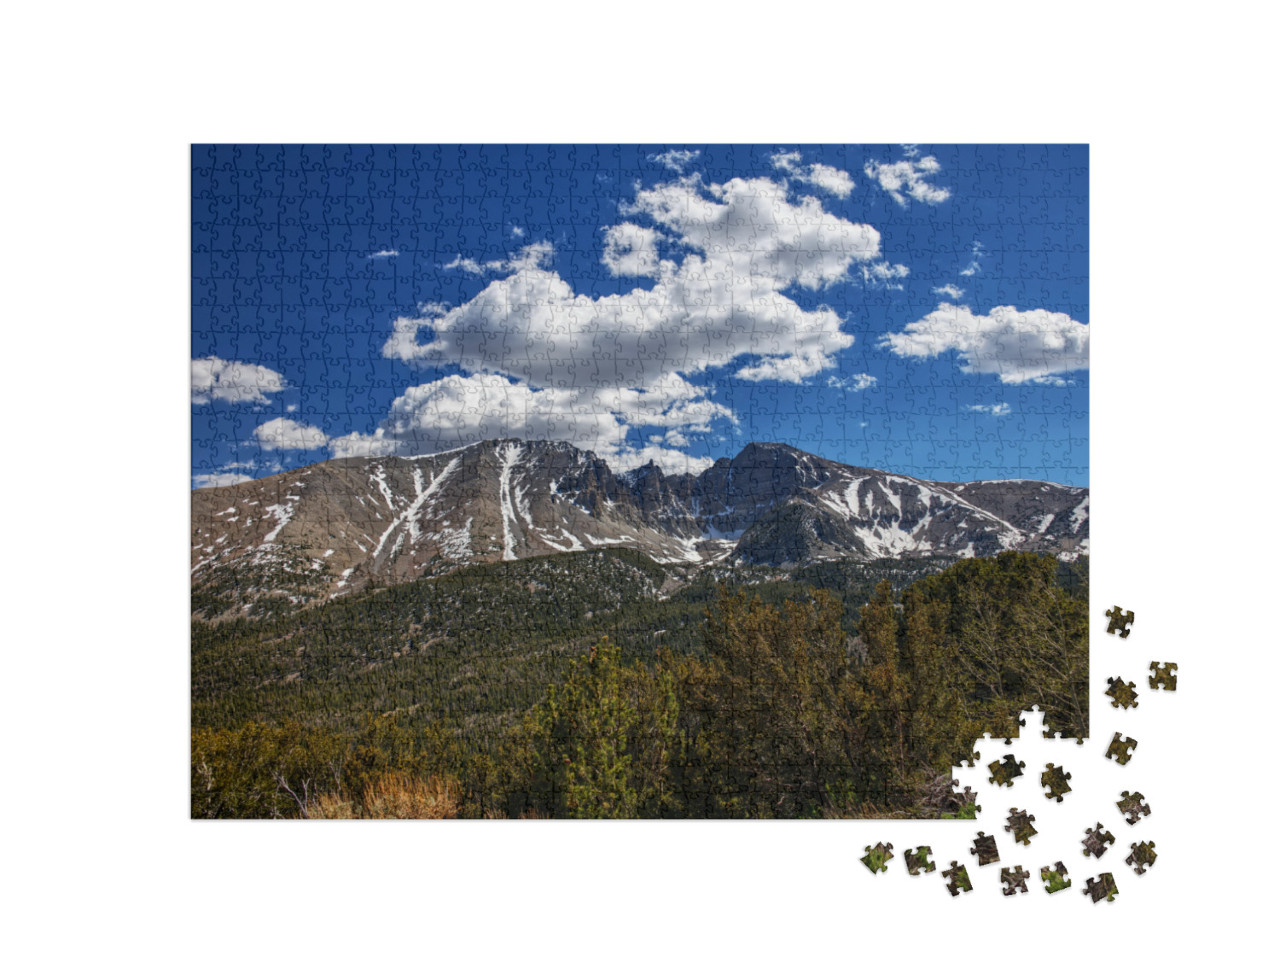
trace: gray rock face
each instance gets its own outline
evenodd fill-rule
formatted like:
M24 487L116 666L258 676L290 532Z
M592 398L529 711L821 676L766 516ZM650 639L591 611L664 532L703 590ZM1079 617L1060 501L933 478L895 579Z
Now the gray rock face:
M1037 481L936 483L831 461L779 444L750 443L733 459L722 458L700 475L667 476L654 464L616 475L602 459L565 443L495 440L429 456L337 459L225 488L192 492L192 589L222 585L267 587L296 606L373 584L391 584L445 571L459 565L613 546L633 547L661 563L743 562L791 567L829 558L875 558L942 554L973 556L1020 548L1074 557L1088 546L1088 490Z

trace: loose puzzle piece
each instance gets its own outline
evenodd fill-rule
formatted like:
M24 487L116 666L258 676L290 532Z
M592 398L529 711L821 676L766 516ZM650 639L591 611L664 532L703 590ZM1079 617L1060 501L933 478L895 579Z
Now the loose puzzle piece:
M1013 895L1017 892L1028 893L1027 881L1030 877L1030 872L1024 871L1020 865L1016 865L1012 872L1007 868L1001 868L1001 881L1004 887L1003 892L1006 896Z
M1090 896L1095 903L1105 898L1108 902L1113 901L1118 891L1111 873L1102 873L1096 880L1090 877L1083 891Z
M1130 627L1134 621L1134 612L1121 610L1119 606L1115 606L1105 613L1109 620L1106 631L1110 634L1117 634L1122 638L1127 638L1130 633Z
M1135 825L1142 817L1151 815L1151 809L1149 805L1144 803L1144 797L1142 793L1132 793L1128 791L1123 791L1121 799L1117 802L1117 806L1120 811L1127 814L1126 821L1131 825Z
M1100 821L1093 830L1085 829L1086 837L1082 840L1084 847L1084 855L1091 855L1100 859L1107 850L1109 844L1114 844L1115 836L1104 828Z
M1045 772L1041 774L1041 785L1046 789L1045 798L1053 798L1060 803L1064 794L1072 792L1068 780L1073 777L1071 773L1064 773L1062 767L1049 763L1045 766Z
M1126 710L1130 707L1137 707L1137 692L1133 683L1127 682L1117 676L1108 678L1109 687L1106 691L1106 695L1111 698L1113 707L1122 707Z
M1153 661L1150 665L1151 675L1149 679L1149 689L1163 688L1169 691L1175 691L1177 683L1176 673L1178 666L1175 662L1160 663Z
M993 762L988 767L992 774L988 782L1006 786L1011 786L1014 779L1022 775L1024 763L1016 760L1013 754L1006 754L1001 762Z
M1134 868L1135 874L1142 875L1156 860L1157 856L1154 841L1143 842L1131 844L1131 854L1124 862Z
M1105 758L1114 758L1119 765L1125 765L1129 762L1131 753L1138 745L1137 741L1129 737L1122 737L1121 733L1116 732L1105 754Z
M920 846L914 852L909 849L904 852L907 870L913 876L918 875L922 872L931 873L935 871L935 864L931 859L931 846Z
M1010 808L1010 814L1006 821L1006 830L1012 833L1016 842L1029 845L1031 836L1036 835L1038 831L1030 824L1035 821L1035 816L1027 814L1026 810L1019 810L1015 808Z
M1052 868L1045 866L1040 869L1040 878L1045 884L1045 891L1051 895L1065 889L1069 888L1070 882L1067 869L1062 862L1058 860Z
M974 841L974 847L970 849L971 854L977 856L980 866L999 861L999 856L996 839L980 831Z
M873 873L887 871L887 862L893 858L892 843L883 843L879 842L873 847L864 845L865 856L861 858L861 862Z
M956 896L962 891L972 891L972 886L965 866L952 860L949 869L942 871L942 876L948 880L947 887L952 897Z

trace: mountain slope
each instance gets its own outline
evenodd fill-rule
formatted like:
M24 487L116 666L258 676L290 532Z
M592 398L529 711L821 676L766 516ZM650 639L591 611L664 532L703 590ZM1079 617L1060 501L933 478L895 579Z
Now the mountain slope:
M1053 553L1068 558L1088 549L1088 490L1035 481L939 483L833 462L784 445L751 443L732 459L722 458L700 475L667 476L655 465L616 475L602 459L564 443L495 440L429 456L337 459L225 488L192 492L193 612L209 617L231 612L259 618L369 585L400 583L470 564L616 546L632 548L661 564L699 565L718 561L791 567L825 559L987 555L1012 548Z

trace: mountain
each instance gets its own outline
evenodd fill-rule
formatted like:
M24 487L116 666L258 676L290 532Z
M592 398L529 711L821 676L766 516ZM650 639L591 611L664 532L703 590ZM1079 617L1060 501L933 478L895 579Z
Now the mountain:
M790 568L825 560L988 555L1011 549L1050 553L1069 560L1088 549L1088 490L1039 481L935 482L834 462L782 444L749 443L735 458L721 458L699 475L666 475L654 463L617 475L601 458L565 443L494 440L428 456L335 459L233 486L192 491L192 610L199 615L238 614L260 617L372 585L401 583L471 564L618 546L632 548L662 565L751 564Z

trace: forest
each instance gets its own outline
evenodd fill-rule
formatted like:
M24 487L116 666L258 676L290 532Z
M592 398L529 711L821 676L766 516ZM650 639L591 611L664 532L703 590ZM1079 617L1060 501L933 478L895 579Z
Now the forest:
M1011 551L990 558L828 563L789 573L745 569L703 573L667 596L670 572L638 553L613 549L468 568L439 578L370 591L266 622L192 622L191 815L196 818L654 818L971 817L972 797L953 793L949 775L982 733L1015 734L1018 712L1037 703L1054 731L1088 735L1087 558L1068 564L1046 556Z

